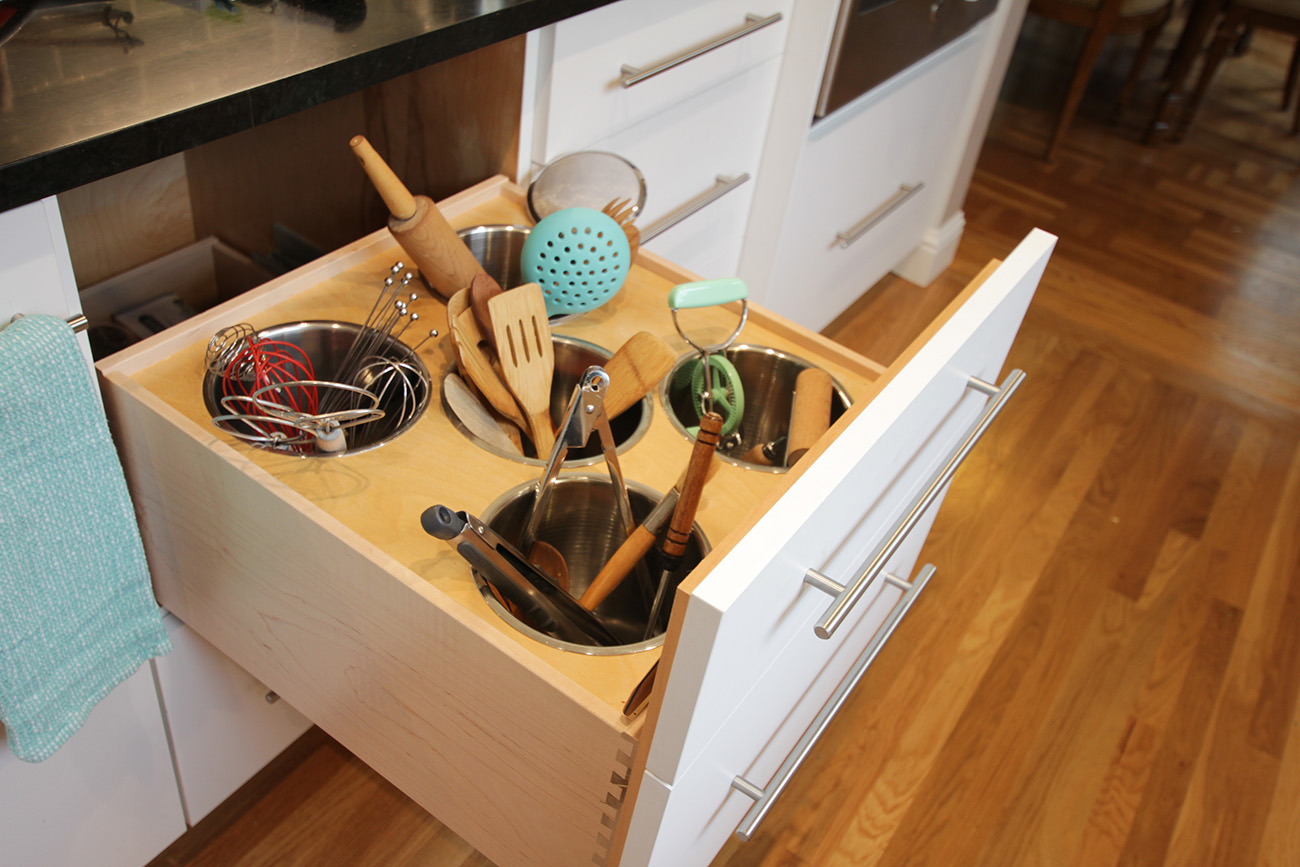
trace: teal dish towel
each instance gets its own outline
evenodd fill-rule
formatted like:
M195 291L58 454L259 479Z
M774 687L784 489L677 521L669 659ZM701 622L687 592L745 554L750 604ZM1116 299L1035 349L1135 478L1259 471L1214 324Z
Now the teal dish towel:
M69 324L55 316L23 316L0 330L0 714L12 753L26 762L46 760L80 728L95 704L147 660L172 649L151 584L133 508L90 371Z

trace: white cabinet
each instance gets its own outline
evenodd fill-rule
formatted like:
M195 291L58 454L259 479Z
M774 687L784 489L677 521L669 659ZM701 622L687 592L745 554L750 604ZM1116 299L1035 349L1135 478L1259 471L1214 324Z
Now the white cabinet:
M936 204L946 204L949 162L959 151L965 137L954 133L973 88L973 76L981 53L980 30L958 41L817 124L808 132L799 161L764 299L765 305L810 327L820 329L910 254L935 219Z
M711 0L707 2L624 0L559 23L532 37L533 78L538 82L535 118L523 137L532 139L532 170L558 157L578 150L602 150L620 154L635 164L646 178L647 202L637 220L645 247L704 277L734 276L738 268L751 197L776 86L791 0L755 4L749 0Z
M99 867L139 867L153 858L186 829L151 669L146 665L112 691L93 709L83 726L50 758L38 764L22 763L0 744L0 840L4 840L2 860L9 867L49 867L53 865L95 865Z
M309 721L170 614L164 619L174 651L153 661L174 752L177 777L188 823L193 826L311 726Z

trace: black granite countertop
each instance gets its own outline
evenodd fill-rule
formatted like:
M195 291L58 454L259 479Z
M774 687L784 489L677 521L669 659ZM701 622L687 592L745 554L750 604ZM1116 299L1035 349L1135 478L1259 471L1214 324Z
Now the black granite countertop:
M94 3L78 3L32 15L0 48L0 210L12 208L251 127L606 4L613 0L152 0L116 0ZM32 0L0 0L0 13L8 5ZM38 0L51 5L71 0Z

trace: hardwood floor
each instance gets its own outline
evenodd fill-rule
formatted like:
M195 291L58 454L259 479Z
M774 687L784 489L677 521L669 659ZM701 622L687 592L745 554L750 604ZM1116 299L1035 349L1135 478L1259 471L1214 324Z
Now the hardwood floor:
M1010 358L1029 379L954 482L922 558L940 570L753 841L727 845L714 867L953 865L1089 867L1213 864L1300 865L1300 216L1300 140L1283 136L1291 115L1275 110L1290 44L1258 32L1246 57L1228 61L1185 143L1155 148L1141 146L1142 106L1113 126L1104 119L1130 44L1112 50L1055 165L1038 161L1052 119L1040 87L1069 45L1059 33L1030 24L965 206L968 223L956 263L926 290L888 278L828 328L828 334L885 362L990 258L1004 256L1033 225L1062 238ZM489 863L329 739L315 732L157 860L156 867L318 865L459 867Z

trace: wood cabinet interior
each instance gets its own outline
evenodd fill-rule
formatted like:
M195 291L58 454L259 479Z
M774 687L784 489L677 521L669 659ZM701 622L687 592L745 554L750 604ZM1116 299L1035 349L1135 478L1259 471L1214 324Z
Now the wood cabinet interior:
M362 320L400 250L383 230L101 362L109 414L117 430L161 603L491 857L502 863L587 863L610 844L642 724L622 718L622 704L659 655L659 649L620 656L584 656L545 646L508 625L487 606L461 557L420 530L419 514L438 502L477 514L508 489L537 480L541 466L506 460L475 446L450 423L437 400L410 431L375 451L322 460L277 455L238 443L213 429L200 394L204 348L216 329L245 320L257 327L301 319ZM613 301L555 330L613 351L637 331L652 330L684 355L689 349L674 330L665 299L669 288L694 276L647 252ZM742 340L788 351L826 367L856 401L867 401L882 368L811 332L754 308ZM748 514L778 493L787 477L724 464L707 486L697 518L718 555ZM656 402L648 431L620 457L625 477L662 492L674 485L691 449ZM442 202L453 226L524 222L523 190L498 177ZM419 351L437 383L452 363L441 299L427 298L417 306L442 335ZM701 312L704 330L731 331L736 311L719 308ZM459 783L487 793L486 798L457 798Z
M384 225L387 214L346 144L353 135L364 133L412 190L439 199L496 174L513 175L517 160L525 39L521 35L286 117L65 192L58 197L78 285L84 287L123 272L207 236L215 236L246 254L269 254L273 249L272 224L281 223L325 251L341 247Z

